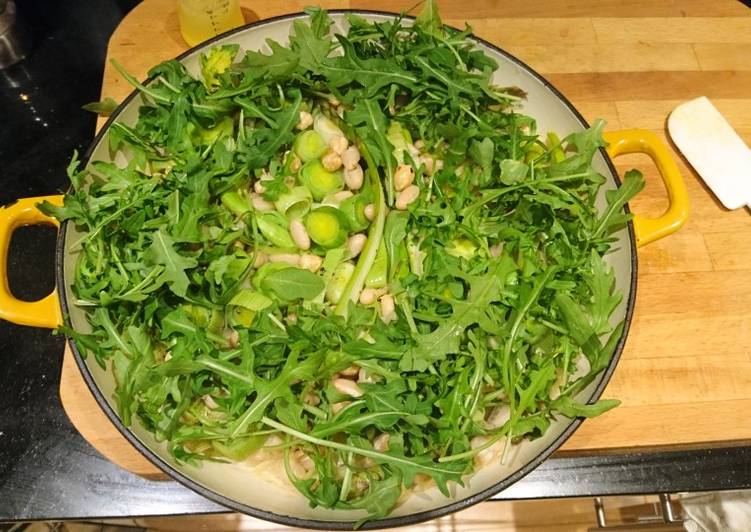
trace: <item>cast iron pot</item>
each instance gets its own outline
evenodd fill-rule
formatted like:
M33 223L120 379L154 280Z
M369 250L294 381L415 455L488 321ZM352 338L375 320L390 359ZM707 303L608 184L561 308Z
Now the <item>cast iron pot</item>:
M309 507L307 500L290 486L274 478L284 474L260 475L247 464L202 463L199 467L177 463L168 453L166 445L160 443L135 420L131 428L123 425L116 410L114 396L115 384L112 372L101 369L92 358L84 358L75 342L69 340L75 359L90 390L110 420L141 453L171 477L208 498L234 510L279 523L307 528L350 529L364 514L359 511L343 511ZM612 318L614 324L625 320L625 327L609 366L578 397L579 401L592 402L597 400L611 377L623 348L634 308L637 266L636 248L669 234L681 227L688 214L688 197L678 169L665 145L650 131L631 130L607 133L609 147L594 156L594 168L608 179L598 198L599 209L605 206L605 191L617 188L620 182L610 158L625 153L647 153L654 160L665 183L669 198L669 207L661 217L652 220L637 216L620 233L606 261L614 268L617 288L625 295ZM60 227L56 258L56 290L42 300L31 302L16 301L9 290L6 272L8 247L13 230L22 225L45 223L59 225L36 210L36 205L45 199L60 205L62 195L22 199L0 211L0 317L17 324L53 328L63 323L79 331L90 331L83 309L75 306L71 286L77 255L69 246L81 237L74 225L66 222ZM466 479L464 487L453 486L451 498L446 498L435 488L411 495L387 518L367 523L364 528L377 528L411 524L457 511L488 498L517 481L545 460L577 429L581 421L562 418L552 424L543 437L516 445L505 465L488 465ZM588 128L587 123L568 100L542 77L512 55L483 40L474 38L476 45L500 64L493 82L502 86L517 86L528 93L523 111L536 118L540 132L555 131L561 136ZM267 38L286 43L293 21L307 15L297 13L257 22L221 35L188 51L177 58L194 74L198 73L199 53L214 45L237 43L242 49L263 50ZM110 161L108 138L110 126L116 122L134 125L144 100L135 91L119 107L96 137L83 158L83 165L98 160ZM340 10L331 12L337 32L346 29L345 13L355 13L371 21L383 21L397 17L391 13Z

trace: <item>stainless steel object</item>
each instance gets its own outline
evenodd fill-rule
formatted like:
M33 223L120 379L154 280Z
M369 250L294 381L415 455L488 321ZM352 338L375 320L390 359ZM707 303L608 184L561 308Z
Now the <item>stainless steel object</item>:
M20 61L25 57L29 47L30 41L28 34L21 23L19 23L16 13L16 8L14 0L0 0L0 70L8 67Z
M594 502L597 527L590 528L589 532L597 532L601 530L616 531L659 530L668 532L685 530L683 518L680 511L680 503L677 511L669 494L658 494L659 502L629 507L633 509L638 509L639 513L636 522L625 522L618 524L612 524L607 521L603 497L595 497Z

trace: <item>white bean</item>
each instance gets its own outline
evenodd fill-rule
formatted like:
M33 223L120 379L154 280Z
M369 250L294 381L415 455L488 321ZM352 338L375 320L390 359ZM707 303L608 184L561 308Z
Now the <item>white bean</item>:
M362 290L359 298L359 302L364 305L369 305L375 303L382 295L386 294L387 290L386 288L366 288ZM374 340L368 340L367 336L363 336L366 340L371 342L369 343L374 343Z
M401 210L406 210L408 206L412 203L418 198L420 191L419 187L415 185L411 185L406 188L400 192L396 199L395 204L396 209Z
M311 245L311 240L303 223L298 219L292 219L289 224L289 228L290 234L297 247L303 250L308 250Z
M274 210L274 205L270 202L266 200L258 194L251 194L250 197L252 207L256 210L260 212L268 212Z
M428 154L420 156L419 160L425 167L426 172L428 175L432 175L434 171L435 166L435 162L433 157Z
M351 402L349 401L341 401L343 402L334 403L331 405L331 409L334 414L337 414L342 410L351 404Z
M353 145L347 148L343 153L341 157L343 165L347 169L353 169L359 162L361 157L358 148Z
M322 157L321 162L322 166L329 172L333 172L341 168L342 164L342 160L341 156L334 152L330 152Z
M206 406L210 409L215 409L219 408L219 406L214 400L212 396L208 394L206 394L202 396L202 400Z
M426 171L427 175L432 175L443 168L443 161L439 159L435 159L432 155L426 154L420 157L420 161L424 164Z
M289 463L291 469L295 477L302 478L307 478L315 468L313 461L305 454L300 451L291 452Z
M348 378L357 376L360 370L359 366L353 364L347 368L339 372L340 375Z
M310 253L301 255L299 262L299 267L310 271L314 273L318 271L321 267L323 262L323 258L317 255Z
M260 175L258 178L259 181L272 181L274 178L266 169L262 170Z
M370 221L374 221L376 213L376 209L374 204L369 204L365 206L364 210L364 214L366 218Z
M413 144L407 144L406 148L411 157L415 160L417 160L420 154L420 153L417 147Z
M230 347L234 347L238 345L239 343L239 334L236 330L232 329L229 329L225 335L225 337L227 340Z
M290 164L290 171L294 172L298 172L300 169L302 165L302 161L295 155L293 155Z
M348 147L348 141L344 136L340 135L334 135L329 142L329 146L332 151L338 155L342 155Z
M308 391L303 396L303 401L307 404L314 406L315 406L319 405L321 401L318 395L312 392Z
M500 406L493 409L487 419L486 424L486 428L490 429L494 429L502 427L510 418L511 414L509 406L504 404Z
M415 174L413 167L407 164L399 164L394 175L394 187L397 191L401 191L405 189L413 183Z
M285 263L294 266L298 266L300 261L300 256L296 254L282 253L272 254L268 256L269 262L274 263Z
M380 299L380 313L382 321L388 323L397 319L395 311L395 304L393 296L389 294L384 294Z
M373 440L373 446L374 450L381 452L385 452L389 450L389 445L390 435L387 433L382 433Z
M340 393L346 395L353 397L361 397L364 393L360 387L354 381L347 379L342 378L332 379L332 384L335 390Z
M357 382L360 383L375 383L376 381L373 375L367 372L366 368L361 368L358 373Z
M259 268L268 261L268 257L267 254L260 250L255 252L253 268Z
M327 196L326 196L322 202L324 204L337 206L347 199L352 197L354 195L351 191L343 190Z
M344 174L344 180L347 187L352 190L359 190L362 186L364 179L364 173L362 168L358 163L354 168L350 169L345 169Z
M312 114L304 110L299 112L299 119L298 123L296 127L300 130L304 130L310 127L313 123L313 119Z
M307 454L302 451L299 451L298 460L303 466L306 470L310 472L314 471L315 467L315 462Z
M349 237L347 245L349 251L352 258L357 257L362 251L367 241L367 236L362 233L356 233Z
M371 305L376 301L377 297L377 293L376 289L370 288L364 288L360 294L359 299L360 304L367 305Z
M486 443L489 439L489 437L487 436L476 436L470 440L470 443L471 449L475 449L480 447Z

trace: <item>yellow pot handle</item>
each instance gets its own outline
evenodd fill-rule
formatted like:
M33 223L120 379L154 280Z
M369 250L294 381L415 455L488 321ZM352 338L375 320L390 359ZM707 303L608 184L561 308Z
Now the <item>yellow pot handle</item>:
M10 291L7 273L8 252L11 238L14 231L19 227L27 225L50 224L59 227L59 222L55 219L47 216L36 208L36 204L46 201L59 206L63 205L63 195L19 199L16 203L0 209L0 318L16 324L47 328L54 328L63 323L60 306L56 290L40 300L31 302L22 301L15 298Z
M611 158L630 153L644 153L650 156L657 166L666 188L669 202L667 210L658 218L648 218L634 214L633 221L636 237L636 243L639 247L664 237L678 230L688 218L689 212L689 204L688 193L678 167L666 145L654 132L647 130L633 129L604 133L604 139L608 143L607 152Z

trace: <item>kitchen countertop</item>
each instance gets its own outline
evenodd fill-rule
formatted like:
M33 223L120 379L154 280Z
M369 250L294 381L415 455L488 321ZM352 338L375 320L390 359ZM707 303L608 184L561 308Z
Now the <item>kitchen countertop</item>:
M5 392L0 399L0 520L50 519L156 515L222 511L220 507L173 482L149 481L124 471L101 457L73 428L62 409L58 393L63 341L47 331L0 323L0 328L0 361L6 370ZM37 40L29 59L0 73L0 104L3 120L0 130L0 154L4 186L0 192L0 204L10 203L14 198L55 193L66 186L65 167L73 148L83 150L93 136L95 117L79 109L82 104L98 99L105 52L110 33L135 2L107 0L84 6L71 0L60 2L40 0L24 2L19 11L31 21ZM557 455L514 486L498 495L496 499L508 499L751 488L751 448L741 445L726 446L720 443L704 449L663 448L577 455ZM12 243L8 278L20 297L32 300L45 294L53 287L54 233L50 229L30 228L19 231ZM686 0L687 9L696 11L703 2Z

